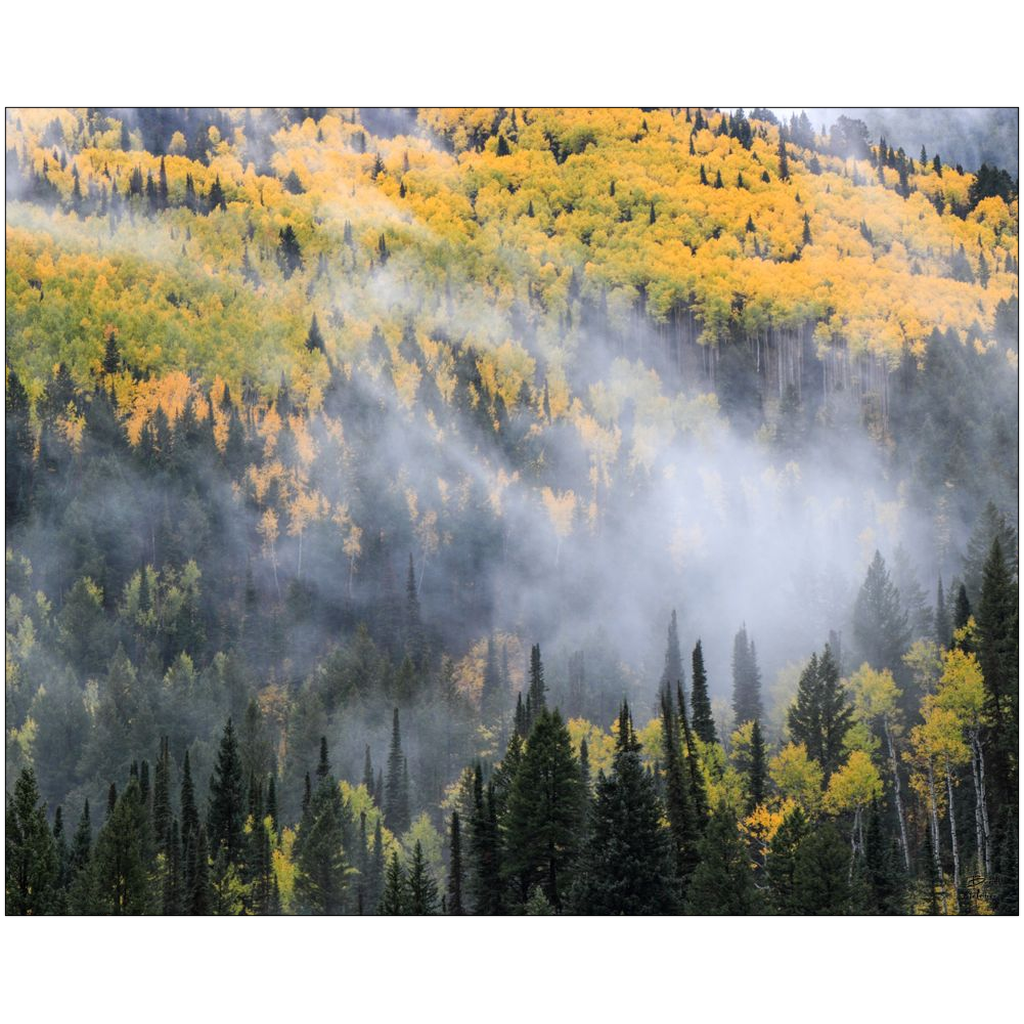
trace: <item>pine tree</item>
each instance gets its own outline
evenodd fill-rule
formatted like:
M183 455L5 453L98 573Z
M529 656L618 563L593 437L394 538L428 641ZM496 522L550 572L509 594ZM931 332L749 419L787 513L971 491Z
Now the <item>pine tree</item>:
M319 326L316 314L314 312L305 342L306 349L311 352L316 351L326 355L324 339Z
M506 852L502 869L506 877L518 883L521 902L526 902L532 884L540 884L554 906L559 909L571 879L570 871L576 850L581 810L579 766L573 752L570 737L558 711L548 711L543 707L534 723L521 765L513 780L505 815Z
M417 840L414 847L413 855L407 881L407 913L418 916L433 915L439 912L439 896L437 884L425 862L421 842Z
M830 645L826 644L820 659L815 654L801 675L796 699L788 712L788 727L793 742L806 744L808 755L822 766L825 784L842 761L844 739L852 723L852 709L848 703L839 676L839 670L832 653Z
M659 688L663 690L668 687L670 693L675 686L683 680L684 676L678 634L676 610L672 609L669 622L663 671L660 679Z
M692 677L691 704L694 732L701 741L707 744L717 743L717 737L707 685L707 677L704 665L701 642L699 638L692 653Z
M994 807L1016 806L1018 792L1016 764L1019 739L1019 715L1018 588L1008 569L999 537L994 536L984 570L978 616L978 659L982 672L986 694L987 713L992 723L991 754L992 795Z
M186 894L188 913L193 916L204 916L212 913L213 903L213 896L210 879L209 848L205 826L200 824L193 840L189 842L188 884Z
M372 797L374 790L374 773L372 764L370 747L368 743L365 747L364 767L362 783L368 794Z
M759 720L755 718L751 735L750 758L747 773L747 807L748 813L764 803L766 795L767 777L767 762L766 751Z
M378 914L387 916L404 915L409 913L408 907L409 903L408 888L404 872L398 858L398 853L394 851L388 864L385 881L377 912Z
M780 180L785 181L789 180L790 175L788 161L788 156L784 137L780 130L780 135L778 149L778 158L779 162L778 171L778 176Z
M13 795L7 794L5 821L5 912L10 915L35 915L51 913L57 909L59 864L56 846L47 820L45 806L41 802L34 771L31 767L23 767L19 773Z
M319 781L303 819L295 845L296 855L295 897L297 907L305 914L334 915L343 913L345 908L347 864L344 852L347 813L338 784L330 773L325 742L321 749L321 767L327 766L323 774L318 770Z
M671 837L662 824L663 811L655 790L654 780L642 765L639 744L634 733L628 705L624 702L619 714L619 728L611 776L600 773L578 871L571 893L571 905L576 912L591 914L671 914L677 907Z
M243 856L243 834L246 806L246 798L243 786L242 766L232 722L229 718L224 729L210 785L209 807L207 817L207 829L209 840L215 852L224 851L229 864L240 864Z
M735 636L732 664L733 678L733 710L737 727L748 721L763 718L763 709L761 699L761 682L753 640L749 639L744 625Z
M402 750L399 716L399 710L396 706L393 710L393 721L391 745L389 752L384 798L384 808L387 826L397 835L401 835L408 830L410 823L409 789L407 779L406 760Z
M675 859L674 872L679 884L684 890L698 862L697 845L699 838L696 809L693 801L676 718L674 714L670 687L663 687L661 694L662 738L662 754L665 785L665 810L670 827ZM620 734L622 721L622 712L620 712Z
M859 658L878 670L889 668L897 676L902 668L902 658L909 643L910 629L906 614L902 607L899 592L891 580L882 556L877 550L855 602L853 621L853 630Z
M146 914L153 911L155 895L152 878L152 860L153 840L148 815L142 802L138 780L132 777L124 790L117 798L115 806L97 837L94 854L98 900L103 913L118 915Z
M464 870L462 859L461 828L460 816L457 810L453 810L451 819L449 835L449 850L450 854L447 896L447 910L450 915L459 916L464 914L463 900Z
M481 768L478 763L474 769L473 794L473 810L468 832L470 863L468 876L469 890L472 896L474 913L481 915L501 914L503 907L503 889L501 881L501 846L493 784L488 785L485 797Z
M183 844L187 844L191 837L195 836L198 832L200 821L195 799L195 793L191 773L189 752L186 751L183 765L180 792L181 836Z
M760 912L760 898L755 887L746 849L740 838L734 814L723 801L714 809L698 847L699 861L691 879L687 896L687 913L698 915L750 915Z

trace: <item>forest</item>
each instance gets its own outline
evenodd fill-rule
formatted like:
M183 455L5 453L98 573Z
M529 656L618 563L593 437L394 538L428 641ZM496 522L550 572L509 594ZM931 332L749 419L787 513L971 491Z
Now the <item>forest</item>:
M765 109L681 107L632 109L98 108L6 110L5 902L7 915L1014 915L1018 913L1018 183L1014 167L948 161L930 138L909 152L846 112L827 125ZM871 123L910 132L890 110ZM962 153L989 153L994 144L967 139Z

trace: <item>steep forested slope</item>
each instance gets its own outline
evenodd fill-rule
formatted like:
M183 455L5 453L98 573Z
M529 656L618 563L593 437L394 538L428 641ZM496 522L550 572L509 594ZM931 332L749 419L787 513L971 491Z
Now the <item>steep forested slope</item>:
M806 118L701 110L521 110L7 111L7 760L9 779L29 766L49 808L92 809L75 841L35 827L33 781L21 776L13 812L51 870L52 909L429 911L447 877L446 907L715 912L714 893L733 888L736 910L1007 909L1015 843L1001 814L1015 792L1018 185L999 169L958 167L892 150L847 117L817 135ZM649 861L643 891L620 893L605 847L625 827ZM111 846L138 833L137 878L110 882ZM796 887L771 864L839 864L832 876ZM540 777L558 784L557 813L538 803ZM626 805L645 823L635 836L615 815ZM845 876L848 886L832 906L819 894ZM973 786L985 762L989 791Z

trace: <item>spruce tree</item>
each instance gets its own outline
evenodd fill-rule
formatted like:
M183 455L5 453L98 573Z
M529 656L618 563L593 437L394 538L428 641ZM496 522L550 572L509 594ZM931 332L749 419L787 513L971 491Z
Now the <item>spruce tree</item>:
M579 764L574 755L570 738L559 712L542 709L534 724L521 765L512 783L505 815L506 854L502 868L506 877L517 882L521 902L526 902L532 884L540 884L556 909L560 908L569 884L571 867L576 853L581 811Z
M735 636L732 664L733 678L733 708L736 726L764 717L761 697L761 681L753 641L748 638L746 628L744 625Z
M653 778L643 767L640 756L640 745L633 731L628 705L624 702L619 715L619 729L610 777L599 773L587 832L571 896L571 906L577 913L642 915L672 913L677 906L671 835L662 824L663 810L656 793Z
M662 738L662 755L665 784L665 809L671 832L675 862L674 872L679 884L684 890L698 862L697 847L699 831L696 819L697 813L693 803L687 768L684 761L677 720L674 713L670 688L664 687L661 694Z
M693 873L687 893L687 913L698 915L747 915L759 913L761 908L758 891L755 887L746 849L739 835L735 815L723 800L713 811L698 847L700 862Z
M296 843L295 902L300 911L307 914L336 915L343 913L345 908L347 864L344 852L346 817L347 813L338 784L329 771L321 775L300 828ZM321 760L327 758L324 749Z
M418 916L433 915L439 912L439 896L437 884L426 864L421 843L418 839L414 847L413 855L407 881L407 913Z
M243 856L243 834L246 812L246 797L243 786L242 767L233 725L229 717L224 730L209 787L210 792L207 819L207 829L209 841L215 854L223 850L229 864L240 864Z
M51 913L57 908L59 863L54 838L47 821L45 806L41 801L33 768L24 766L17 777L13 796L7 795L5 819L5 912L10 915L37 915Z
M458 810L453 810L451 819L449 835L449 873L447 895L447 910L450 915L459 916L465 913L463 902L463 890L465 878L465 873L462 858L461 823Z
M717 737L707 685L707 677L704 665L701 642L699 638L692 653L692 676L691 705L694 733L705 744L717 743Z
M393 710L392 737L388 760L386 781L384 795L384 808L387 826L397 835L401 835L408 830L410 823L409 791L407 773L406 760L402 750L399 711L396 706Z
M404 915L409 913L408 888L404 871L399 861L398 852L393 852L388 865L383 889L377 911L378 914L386 916Z
M479 915L500 914L503 908L503 888L501 878L501 846L493 784L488 785L485 796L481 767L478 763L474 768L473 791L473 810L468 832L470 861L468 879L474 912Z
M951 642L952 632L949 614L946 605L942 579L940 574L937 586L935 615L934 620L934 640L941 648L948 648Z
M852 722L853 713L841 684L838 667L832 654L830 645L826 644L821 659L815 654L801 675L795 702L788 710L788 726L792 741L806 745L809 756L819 763L824 771L824 783L841 763L843 755L843 742Z
M906 613L903 609L898 590L892 582L881 554L877 550L855 602L853 621L854 639L858 649L858 662L865 661L877 671L888 667L898 678L902 668L902 658L908 646L911 632Z
M103 913L118 915L134 915L152 913L156 901L152 877L153 866L151 858L153 842L148 815L142 803L138 780L132 777L124 790L117 798L115 806L97 837L94 854L98 900Z
M750 756L747 774L747 809L749 813L764 803L766 795L767 777L767 762L766 751L759 720L755 719L753 725L751 736Z
M669 692L673 691L675 686L683 680L683 667L678 636L677 617L675 609L673 609L669 621L664 664L659 686L660 690L669 687Z

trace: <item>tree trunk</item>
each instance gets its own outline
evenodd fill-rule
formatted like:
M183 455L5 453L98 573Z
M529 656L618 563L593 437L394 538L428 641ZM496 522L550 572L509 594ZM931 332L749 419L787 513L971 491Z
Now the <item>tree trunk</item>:
M958 893L960 889L960 865L956 826L956 822L952 776L950 765L947 758L945 766L948 800L948 815L949 819L954 868L954 888Z
M884 722L894 786L894 793L897 816L899 825L901 846L906 870L910 872L909 846L906 833L906 827L901 794L901 788L894 742L888 717L886 717Z
M940 836L936 797L935 796L933 768L929 760L927 773L929 794L929 808L932 844L942 901L942 909L943 915L947 913L945 892L944 875L941 860Z
M985 780L985 769L983 751L979 737L976 732L972 737L972 745L975 755L974 759L977 808L980 812L981 829L984 842L984 857L983 862L986 876L991 873L991 842L989 822L987 808L987 798Z

